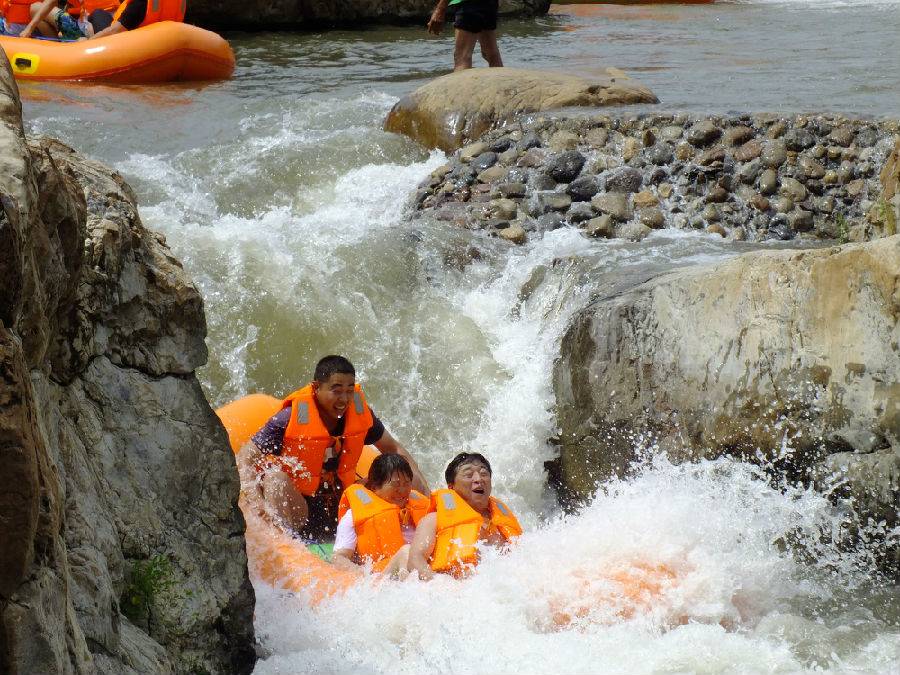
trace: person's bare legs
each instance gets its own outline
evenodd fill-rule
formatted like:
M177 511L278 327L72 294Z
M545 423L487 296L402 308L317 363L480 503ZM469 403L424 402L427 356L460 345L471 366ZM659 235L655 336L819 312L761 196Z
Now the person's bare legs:
M477 34L482 56L490 67L503 67L502 60L497 42L496 30L484 30Z
M455 33L454 60L454 71L464 70L472 68L472 57L475 45L479 38L479 34L473 33L456 28Z
M266 510L282 520L284 524L299 533L306 524L308 517L308 507L306 499L296 488L287 474L282 471L270 471L263 474L261 484Z

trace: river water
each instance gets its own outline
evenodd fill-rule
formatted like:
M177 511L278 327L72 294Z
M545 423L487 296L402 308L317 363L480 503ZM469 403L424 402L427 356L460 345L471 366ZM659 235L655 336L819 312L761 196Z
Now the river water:
M406 198L444 156L382 131L380 122L400 95L449 69L451 38L428 39L420 28L381 28L313 34L230 35L239 64L233 81L205 86L117 87L38 84L22 85L26 130L55 136L119 169L137 190L143 222L163 233L205 295L211 360L199 375L214 406L254 390L282 394L306 382L317 356L336 351L353 359L375 411L416 455L434 486L449 456L462 449L483 450L494 463L496 491L519 512L529 532L507 557L488 557L476 579L360 586L349 597L314 608L258 583L259 673L330 672L574 673L775 672L897 673L900 660L900 592L875 576L866 550L846 552L822 543L843 517L810 491L775 491L749 466L724 460L677 468L657 459L630 481L608 485L580 515L561 517L544 485L543 463L553 457L552 366L566 322L603 280L728 258L749 248L703 235L664 230L639 244L587 240L574 230L557 230L516 250L476 233L405 218ZM613 64L650 86L663 102L653 109L699 112L826 112L895 117L900 113L900 72L898 68L899 0L747 1L706 6L564 7L539 20L502 22L500 47L507 65L593 74ZM595 571L664 569L670 575L651 603L624 610L614 585ZM520 291L539 266L549 270L543 283L528 296Z

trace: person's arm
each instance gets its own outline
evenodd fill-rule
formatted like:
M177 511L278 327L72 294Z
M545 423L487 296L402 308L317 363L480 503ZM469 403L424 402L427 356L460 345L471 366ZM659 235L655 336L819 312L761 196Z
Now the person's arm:
M426 496L430 494L430 490L427 483L413 458L407 450L385 429L380 439L372 444L383 454L399 454L408 461L413 472L413 478L412 487Z
M438 0L438 1L426 26L428 33L435 35L440 35L443 31L446 15L446 11L449 0Z
M352 510L348 509L338 523L335 534L335 541L331 563L338 568L359 573L361 569L356 563L356 557L355 553L358 539L354 528Z
M50 13L57 3L57 0L44 0L38 11L27 25L25 29L23 29L19 35L19 37L26 38L31 37L37 24L47 18Z
M111 25L99 32L94 34L86 39L96 39L102 37L113 35L129 30L118 21L114 21Z
M435 546L436 536L437 514L433 512L424 516L417 526L413 540L410 546L409 558L407 567L410 572L417 572L421 580L431 580L435 574L429 563Z

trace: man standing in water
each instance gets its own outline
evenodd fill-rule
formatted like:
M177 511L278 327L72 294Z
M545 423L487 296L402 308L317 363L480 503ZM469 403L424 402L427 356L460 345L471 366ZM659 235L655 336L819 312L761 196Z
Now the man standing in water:
M420 579L427 580L432 578L435 572L447 573L457 577L464 576L478 563L478 545L504 546L522 533L521 525L506 504L492 496L492 472L488 460L481 454L464 452L457 455L447 467L444 475L449 488L436 491L432 496L431 512L419 520L410 548L408 567L410 572L416 571Z
M452 8L454 15L455 41L454 54L454 71L472 68L472 59L475 43L479 42L482 55L490 67L503 67L496 34L498 7L498 0L439 0L427 24L428 33L439 36L443 30L448 7Z
M351 362L342 356L330 355L318 361L311 384L290 394L282 403L282 408L252 437L248 460L261 472L260 487L267 503L288 527L308 538L320 540L334 533L337 522L337 507L342 491L357 480L356 467L364 445L371 444L385 454L399 454L407 460L413 472L412 487L428 495L428 487L413 458L392 436L367 405L364 394L355 380L355 370Z

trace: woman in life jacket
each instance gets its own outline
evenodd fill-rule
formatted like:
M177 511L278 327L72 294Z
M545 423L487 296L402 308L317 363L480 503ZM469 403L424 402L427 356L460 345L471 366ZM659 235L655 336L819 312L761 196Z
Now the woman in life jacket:
M409 545L413 538L417 524L428 512L431 500L412 489L413 471L409 463L403 456L395 454L381 454L373 461L365 485L353 484L343 492L339 508L339 521L336 533L333 562L338 567L357 570L359 565L370 563L374 571L390 576L405 575L408 562Z
M435 572L447 573L459 578L468 574L479 561L479 547L486 545L504 547L522 533L518 520L505 503L492 496L492 472L488 460L480 453L463 453L457 455L444 471L448 488L432 493L430 512L420 521L410 548L408 569L418 573L420 579L427 580L432 578Z

